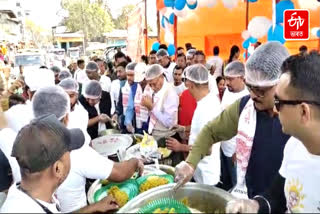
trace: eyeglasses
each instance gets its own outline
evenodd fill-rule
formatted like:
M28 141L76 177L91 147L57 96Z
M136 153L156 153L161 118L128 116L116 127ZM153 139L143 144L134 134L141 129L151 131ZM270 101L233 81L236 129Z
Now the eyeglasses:
M253 86L249 84L245 83L245 84L249 91L253 92L255 95L261 98L263 98L267 92L268 91L274 87L275 86L265 87L259 87Z
M315 101L299 100L281 100L277 97L275 97L274 100L274 104L276 108L277 111L280 112L282 106L285 105L298 105L304 103L315 105L316 105L320 106L320 103Z

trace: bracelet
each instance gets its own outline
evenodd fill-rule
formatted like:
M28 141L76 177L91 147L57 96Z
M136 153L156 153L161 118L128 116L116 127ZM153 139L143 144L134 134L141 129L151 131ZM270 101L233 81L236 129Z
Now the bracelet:
M267 205L268 209L269 212L267 213L271 214L271 206L269 202L264 196L258 195L254 197L253 198L253 199L257 199L259 200L257 200L259 204L259 201L262 201L258 199L258 197L259 198L263 199L263 201L265 201Z

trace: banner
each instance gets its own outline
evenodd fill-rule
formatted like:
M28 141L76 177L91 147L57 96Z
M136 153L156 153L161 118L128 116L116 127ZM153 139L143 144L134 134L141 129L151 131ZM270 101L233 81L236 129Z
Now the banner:
M140 62L140 60L141 56L145 54L144 32L145 18L145 8L144 1L140 3L139 3L136 8L128 17L128 24L127 51L127 55L133 60L131 61Z

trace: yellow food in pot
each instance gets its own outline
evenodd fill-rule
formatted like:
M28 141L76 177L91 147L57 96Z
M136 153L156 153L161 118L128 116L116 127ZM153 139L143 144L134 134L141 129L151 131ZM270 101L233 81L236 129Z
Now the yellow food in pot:
M108 194L112 195L113 196L120 207L124 206L127 202L128 202L129 198L126 192L120 190L119 187L115 186L113 186L108 190Z
M167 213L176 213L174 208L173 208L169 209L171 208L166 208L163 210L160 209L162 208L158 208L152 213L162 213L166 214Z
M147 178L146 182L145 182L141 185L139 189L141 193L142 192L143 192L153 188L156 187L163 185L168 184L168 180L164 178L162 178L158 176L151 176Z

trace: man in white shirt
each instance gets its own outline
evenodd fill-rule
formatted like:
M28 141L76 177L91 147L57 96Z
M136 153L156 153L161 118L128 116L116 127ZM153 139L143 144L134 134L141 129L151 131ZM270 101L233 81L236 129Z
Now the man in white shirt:
M209 73L207 69L203 65L199 64L195 64L186 68L186 84L191 94L197 101L197 106L192 119L190 135L189 139L188 146L181 144L174 139L170 138L167 141L167 147L174 150L178 148L185 152L189 152L191 149L197 136L201 130L207 123L215 118L220 114L221 110L219 99L214 94L209 92L208 81ZM212 146L212 150L211 154L207 156L201 161L196 169L194 176L195 181L199 183L211 185L215 185L219 182L220 178L220 144L216 144ZM182 131L186 129L184 128Z
M304 56L297 55L289 57L283 64L281 77L276 89L274 104L279 116L283 132L293 136L290 138L285 147L283 161L277 177L267 193L262 195L258 195L252 200L237 200L229 203L227 209L227 213L242 213L246 212L255 213L319 213L319 201L320 195L319 188L320 172L319 168L320 164L320 147L319 142L320 134L318 131L320 127L320 97L319 93L320 87L320 57L317 53Z
M130 178L131 178L135 171L143 172L143 163L137 159L131 159L127 161L116 163L100 155L88 145L84 145L79 149L71 152L70 156L71 164L71 169L69 175L57 190L56 194L61 206L61 212L71 212L79 209L87 205L87 201L85 189L86 178L93 179L107 179L114 182L121 182ZM50 113L55 115L68 126L68 120L70 112L70 98L62 88L58 86L47 87L40 90L34 95L33 106L34 115L37 117Z
M99 69L98 64L92 61L88 63L86 67L86 73L90 81L91 80L96 80L100 82L101 86L103 91L110 92L111 84L111 80L108 76L102 75L99 74ZM83 88L85 88L84 86Z
M186 87L183 81L182 82L183 69L184 68L180 67L177 65L174 70L174 77L173 75L174 81L174 87L176 91L178 96L180 96L180 95L186 88Z
M224 71L225 79L226 79L227 89L224 93L221 104L222 110L226 109L229 106L239 99L250 94L246 87L244 82L245 68L243 63L239 61L233 61L227 65ZM222 148L221 157L221 181L224 189L230 190L236 183L236 167L234 162L232 158L236 150L236 139L235 137L227 141L221 142L221 150Z
M157 59L159 64L163 67L165 76L168 83L173 83L173 72L176 65L173 61L172 63L169 55L167 51L168 50L163 49L159 49L161 50L158 50L157 55L156 53Z
M60 213L59 204L54 195L55 191L66 178L70 170L70 151L79 149L84 144L84 137L80 129L67 130L63 125L54 115L46 115L31 122L26 126L22 128L15 140L12 151L12 156L16 158L19 164L22 176L21 184L14 183L10 188L5 202L1 208L1 213ZM77 211L78 213L101 212L105 212L111 210L117 209L118 207L113 198L109 196L100 202Z
M211 75L213 75L216 79L218 76L222 76L222 73L223 61L219 56L219 47L217 46L216 45L213 49L213 57L211 57L208 59L208 63L211 67L212 66L210 71Z
M78 69L75 73L74 75L74 79L80 84L84 84L88 79L89 81L89 79L86 73L85 68L85 61L82 59L80 59L77 61Z

